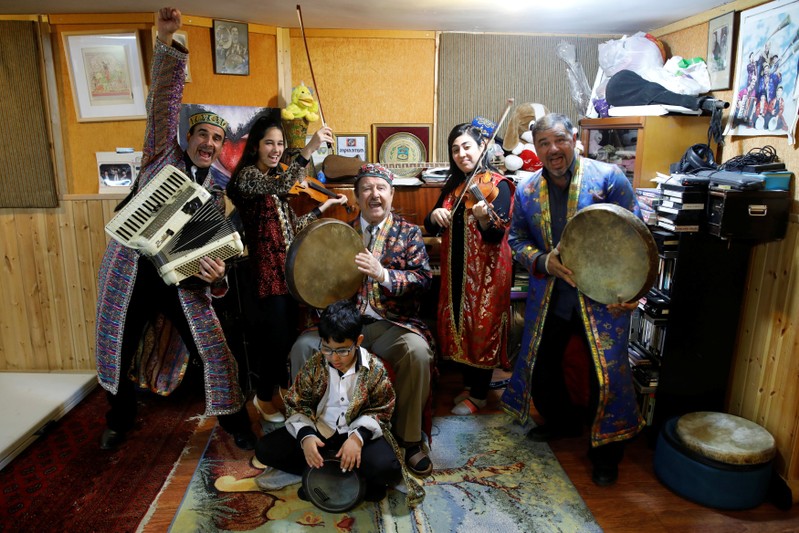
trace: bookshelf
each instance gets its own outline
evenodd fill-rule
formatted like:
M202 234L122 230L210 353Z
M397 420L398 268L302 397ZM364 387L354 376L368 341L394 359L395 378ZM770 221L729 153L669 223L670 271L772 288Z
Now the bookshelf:
M631 320L629 353L641 412L650 427L658 429L670 418L694 411L723 411L726 393L745 287L751 244L740 241L725 241L703 232L689 233L671 233L665 230L655 230L659 241L660 273L654 289L640 303Z

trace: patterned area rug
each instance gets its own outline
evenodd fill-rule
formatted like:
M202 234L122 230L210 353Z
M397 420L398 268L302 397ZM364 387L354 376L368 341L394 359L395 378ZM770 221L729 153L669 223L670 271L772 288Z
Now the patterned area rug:
M261 471L250 465L250 456L235 448L229 436L216 428L169 530L174 533L202 531L286 531L407 532L455 532L489 531L493 533L526 531L533 532L601 532L600 528L547 445L528 441L525 437L526 429L512 422L506 414L465 417L442 417L434 419L432 457L435 468L432 476L425 480L426 499L415 510L409 510L405 503L405 494L391 489L386 499L378 503L363 502L350 512L334 514L324 512L297 497L298 484L270 493L258 491L253 479Z
M11 462L0 473L0 533L59 531L68 532L133 532L155 498L197 426L196 414L201 414L204 406L202 394L193 395L181 388L172 396L165 398L149 394L140 395L136 429L129 434L129 438L114 452L99 450L99 438L105 426L105 413L108 408L105 392L98 386L93 392Z

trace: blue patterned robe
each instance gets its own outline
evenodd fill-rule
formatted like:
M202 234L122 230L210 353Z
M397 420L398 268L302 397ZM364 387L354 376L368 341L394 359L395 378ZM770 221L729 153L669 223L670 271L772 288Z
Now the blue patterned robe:
M177 131L184 84L184 68L189 53L176 41L171 48L156 40L152 66L151 85L147 103L147 120L139 185L139 190L163 168L170 164L186 172L183 152L178 144ZM99 382L103 388L116 395L120 379L127 379L121 367L121 350L126 314L134 286L140 253L111 239L104 255L98 274L98 300L96 322L96 360ZM205 387L206 416L237 413L243 404L243 397L238 382L236 362L226 343L219 321L211 306L210 288L206 287L200 289L178 288L179 297L203 363ZM161 373L169 375L158 383L168 383L159 392L166 394L180 382L186 367L188 351L183 347L177 351L159 354L164 358L158 367ZM209 172L204 185L209 191L214 184L213 172ZM215 200L223 210L223 198L217 193Z
M531 404L530 383L554 285L555 277L534 275L534 259L539 254L553 250L547 181L543 179L541 170L517 186L509 240L514 259L531 273L527 298L521 350L512 377L502 398L503 408L523 422L527 421ZM579 292L581 315L597 375L599 386L598 409L591 428L591 440L593 447L630 438L642 428L644 423L638 411L628 359L627 343L629 334L630 312L614 318L605 305L594 301ZM613 203L624 207L640 217L640 211L630 183L617 166L578 157L568 195L567 220L571 219L580 209L596 203Z

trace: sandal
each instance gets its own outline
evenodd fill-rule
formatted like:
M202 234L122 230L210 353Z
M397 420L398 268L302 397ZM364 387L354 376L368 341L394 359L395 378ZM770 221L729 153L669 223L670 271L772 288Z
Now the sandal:
M470 393L471 387L465 387L463 391L453 398L453 403L457 405L458 404L469 397Z
M406 467L415 476L423 478L429 476L432 472L433 468L433 464L422 445L415 445L406 449L405 458Z
M461 416L465 416L477 413L478 410L487 404L487 400L479 400L469 397L454 406L450 413Z
M258 401L257 395L253 397L253 404L256 410L264 421L272 423L278 423L285 422L285 417L279 410L273 413L266 413L261 407Z

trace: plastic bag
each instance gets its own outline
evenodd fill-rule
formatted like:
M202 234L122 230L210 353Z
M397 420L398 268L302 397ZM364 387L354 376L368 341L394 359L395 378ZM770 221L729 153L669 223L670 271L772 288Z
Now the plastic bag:
M576 60L576 51L574 45L562 40L558 45L556 50L558 57L566 63L567 72L571 90L571 96L581 115L585 115L587 111L591 95L591 89L588 83L587 78L582 67Z
M665 63L663 70L670 76L669 85L663 85L671 90L682 94L695 95L705 93L710 91L710 77L706 62L702 58L684 59L679 56L674 56ZM673 89L670 85L674 85Z
M620 70L631 70L643 76L643 71L660 70L665 62L662 50L654 40L641 31L631 36L605 42L598 45L598 55L599 63L606 75L610 77Z

